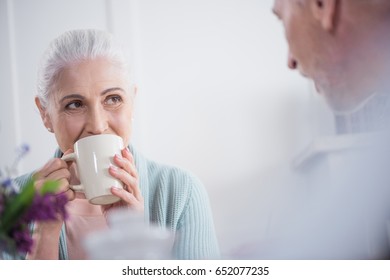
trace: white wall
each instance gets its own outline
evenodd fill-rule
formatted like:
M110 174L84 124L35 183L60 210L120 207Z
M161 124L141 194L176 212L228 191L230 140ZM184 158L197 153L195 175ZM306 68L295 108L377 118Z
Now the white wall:
M51 39L69 28L97 28L111 30L123 41L129 52L135 78L139 91L137 99L133 142L145 155L156 160L189 169L201 178L209 193L222 252L228 256L247 239L251 237L251 226L254 220L265 221L267 212L258 212L258 205L254 205L267 190L267 182L284 167L289 165L291 158L316 136L332 130L331 118L318 96L314 95L309 82L287 68L287 50L281 24L271 13L272 0L163 0L106 0L54 0L0 0L0 74L0 88L1 96L0 111L1 167L13 161L13 149L21 142L31 145L31 153L23 160L20 172L30 171L45 163L52 155L56 146L54 137L44 129L34 104L36 71L40 56ZM325 120L326 125L319 126L319 120Z

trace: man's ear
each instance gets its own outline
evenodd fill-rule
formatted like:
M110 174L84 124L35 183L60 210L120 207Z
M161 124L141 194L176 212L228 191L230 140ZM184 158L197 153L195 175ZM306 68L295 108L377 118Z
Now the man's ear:
M311 4L311 8L314 16L320 23L323 28L327 31L329 32L333 32L335 28L336 20L337 13L336 13L339 0L310 0Z
M48 131L52 132L53 130L52 123L49 115L46 108L43 107L39 98L37 97L35 97L35 103L37 107L39 110L41 118L44 124Z

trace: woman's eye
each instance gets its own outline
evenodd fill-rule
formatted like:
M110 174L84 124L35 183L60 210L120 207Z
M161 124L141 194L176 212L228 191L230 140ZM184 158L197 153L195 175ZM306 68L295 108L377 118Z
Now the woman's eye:
M114 96L110 96L105 99L105 103L108 105L117 105L121 103L122 102L122 98L121 97L117 95L112 95Z
M65 106L66 109L73 110L81 108L83 105L81 101L73 101L69 103Z

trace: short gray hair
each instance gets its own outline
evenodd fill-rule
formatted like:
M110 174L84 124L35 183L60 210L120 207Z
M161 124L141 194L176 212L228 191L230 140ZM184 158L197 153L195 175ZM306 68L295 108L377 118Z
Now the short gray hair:
M40 100L42 106L46 109L50 93L54 88L57 79L62 70L69 65L85 60L93 59L101 57L106 58L120 66L129 75L125 56L122 47L116 42L111 34L105 31L91 29L71 30L64 33L52 41L43 56L38 73L37 89L38 91L37 95Z

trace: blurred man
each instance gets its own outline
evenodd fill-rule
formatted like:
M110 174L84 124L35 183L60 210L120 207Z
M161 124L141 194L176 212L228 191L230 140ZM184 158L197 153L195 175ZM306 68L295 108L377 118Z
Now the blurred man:
M390 92L390 81L389 77L390 69L390 1L386 0L276 0L273 10L276 15L283 23L289 48L288 66L292 69L297 69L305 76L313 80L319 93L323 94L330 106L337 112L347 112L355 109L370 98L374 93Z
M329 148L315 158L308 161L311 169L320 166L327 168L316 168L323 173L308 185L313 193L289 205L299 205L299 209L293 214L283 214L284 227L272 227L269 234L277 236L275 243L258 249L262 258L364 259L378 259L389 258L390 176L390 142L388 137L390 129L390 0L275 0L273 11L283 24L289 48L288 65L313 81L317 90L324 98L334 113L338 135L327 142ZM361 145L355 145L363 139L367 140Z

